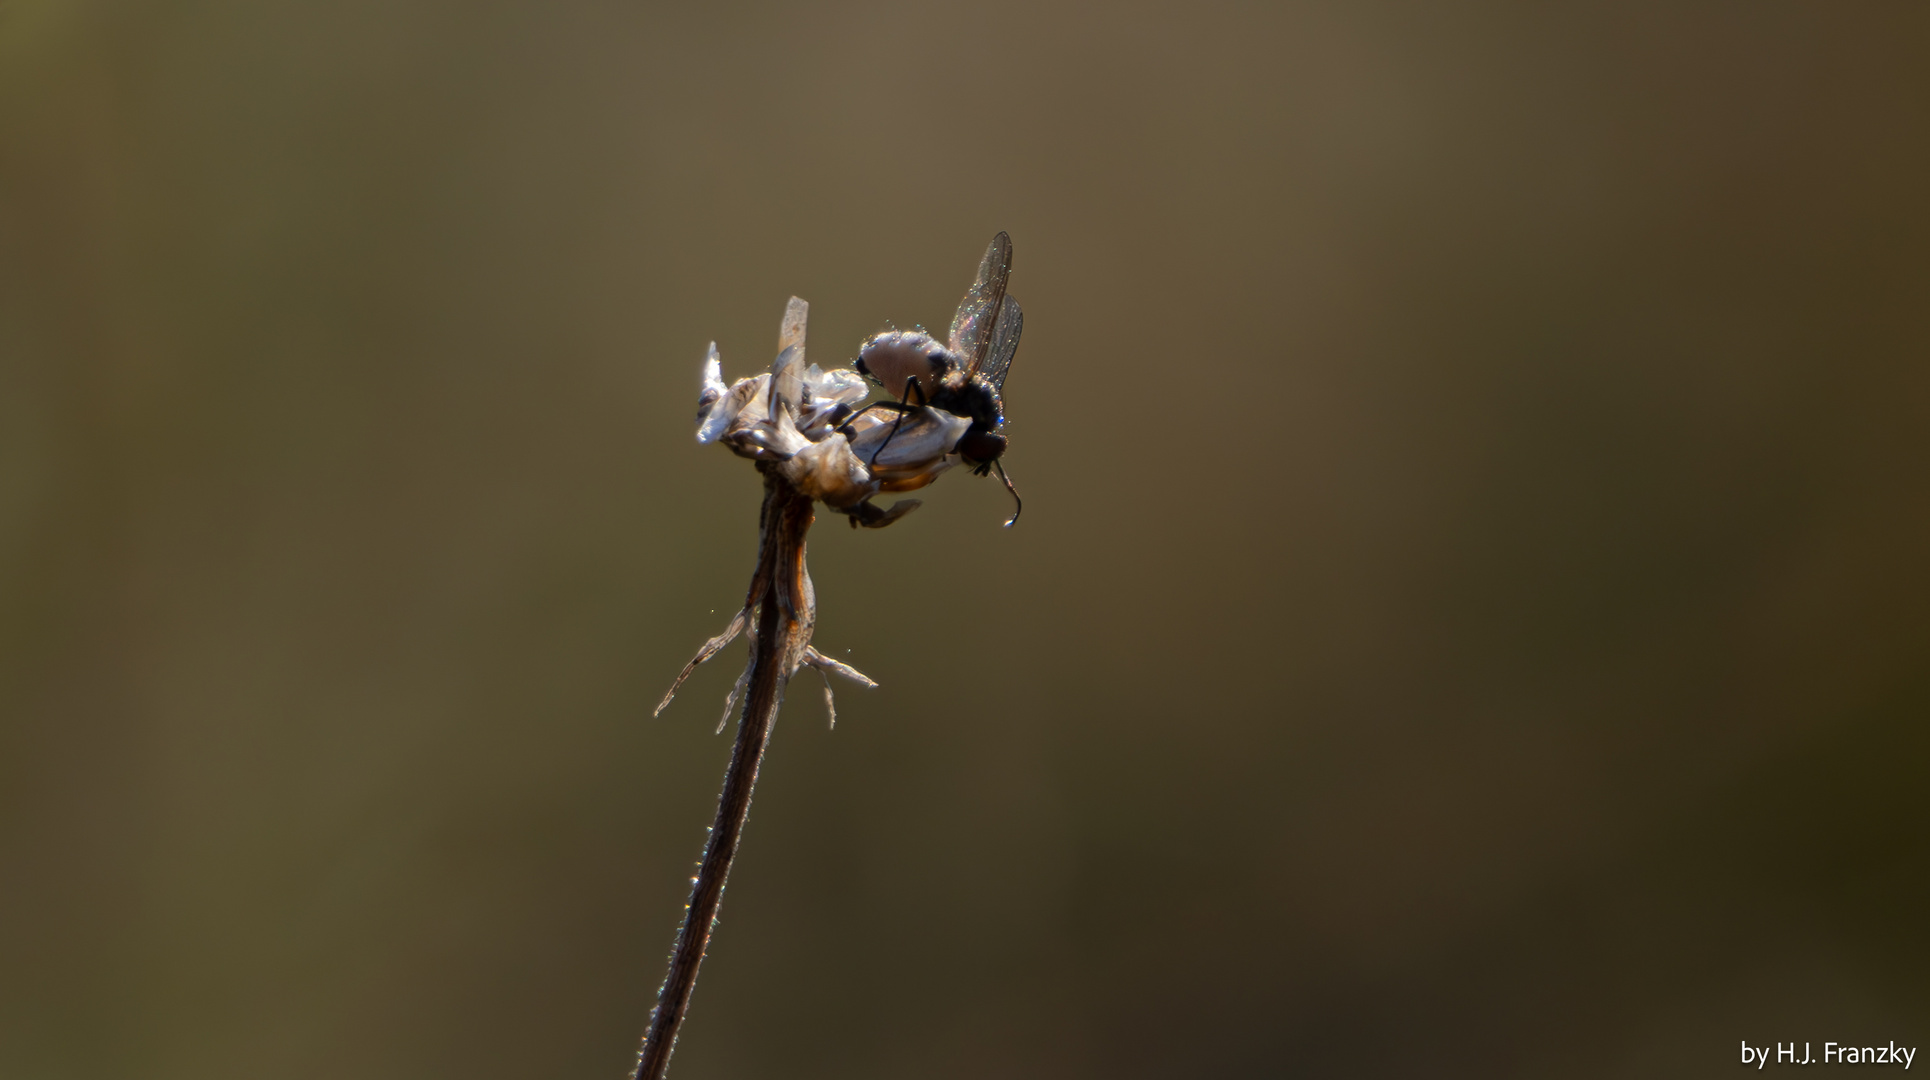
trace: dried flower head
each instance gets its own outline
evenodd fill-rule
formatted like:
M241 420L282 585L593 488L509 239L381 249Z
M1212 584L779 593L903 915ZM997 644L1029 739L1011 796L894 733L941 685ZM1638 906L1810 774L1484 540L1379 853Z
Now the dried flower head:
M861 373L849 368L826 370L805 362L804 331L809 305L794 296L788 306L778 356L769 372L724 385L719 353L713 341L704 365L696 432L699 443L721 443L742 457L772 464L783 478L807 496L849 516L854 526L884 527L920 505L919 500L901 500L884 510L868 501L880 492L904 492L923 487L962 460L955 448L971 427L971 420L930 406L900 407L895 411L858 409L870 389Z

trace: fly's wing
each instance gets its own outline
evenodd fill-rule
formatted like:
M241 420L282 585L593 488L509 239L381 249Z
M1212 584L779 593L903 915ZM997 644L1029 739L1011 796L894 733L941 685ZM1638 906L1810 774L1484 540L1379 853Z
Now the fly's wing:
M1008 295L1004 299L992 331L985 361L979 372L1001 393L1022 332L1023 316L1020 306L1015 297Z
M779 353L772 366L770 414L775 417L779 402L785 403L794 419L799 415L804 386L806 325L808 317L808 303L794 296L788 302L780 331Z
M967 374L975 374L983 364L1004 294L1011 265L1012 249L1008 235L1001 230L991 241L981 262L976 280L961 302L950 330L951 349L965 362Z
M926 407L902 414L902 422L897 417L864 430L850 444L851 452L875 472L925 468L943 458L964 434L970 421L942 410Z

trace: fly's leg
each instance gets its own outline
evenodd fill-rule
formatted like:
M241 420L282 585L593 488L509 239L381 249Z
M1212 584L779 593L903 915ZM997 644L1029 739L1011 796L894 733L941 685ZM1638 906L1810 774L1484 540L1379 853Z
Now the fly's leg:
M901 428L905 415L914 409L903 408L892 428L870 460L875 463ZM914 393L918 395L920 409L926 405L927 400L916 376L910 376L907 380L904 400L899 403L902 407L907 404Z
M851 424L871 409L881 409L897 412L901 414L916 411L917 407L891 400L885 400L870 403L853 413L838 426L839 432L845 435L848 441L857 437L851 429Z

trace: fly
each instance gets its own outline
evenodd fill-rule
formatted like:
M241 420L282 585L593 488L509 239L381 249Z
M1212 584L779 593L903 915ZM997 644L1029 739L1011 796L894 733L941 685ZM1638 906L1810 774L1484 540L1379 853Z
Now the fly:
M1005 524L1009 528L1022 512L1022 503L1000 460L1009 443L1001 431L1004 422L1002 390L1022 332L1023 315L1018 301L1006 292L1012 257L1011 241L1004 231L992 239L979 266L977 278L963 298L950 327L948 343L940 343L924 330L883 332L870 338L862 345L855 369L880 384L894 400L873 402L854 413L840 429L856 444L853 422L872 408L899 413L871 460L878 460L909 418L930 407L970 423L949 449L982 476L995 469L1015 501L1015 513Z

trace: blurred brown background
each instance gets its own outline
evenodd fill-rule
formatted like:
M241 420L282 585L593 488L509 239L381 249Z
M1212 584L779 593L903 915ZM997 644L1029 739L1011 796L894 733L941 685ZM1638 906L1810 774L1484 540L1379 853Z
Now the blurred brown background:
M699 362L714 337L733 377L767 365L787 295L811 300L813 358L840 363L885 322L944 326L991 233L1010 229L1029 327L1008 387L1013 469L1029 510L1010 533L996 481L947 476L918 515L876 534L822 519L813 539L823 646L882 680L827 732L814 678L783 714L674 1077L1702 1076L1737 1068L1740 1041L1927 1041L1930 643L1930 16L1921 4L1568 5L855 3L672 11L631 3L9 3L0 6L0 1077L621 1077L635 1055L729 747L710 732L741 652L705 670L660 720L648 711L697 643L723 625L749 574L760 485L749 465L691 440Z

